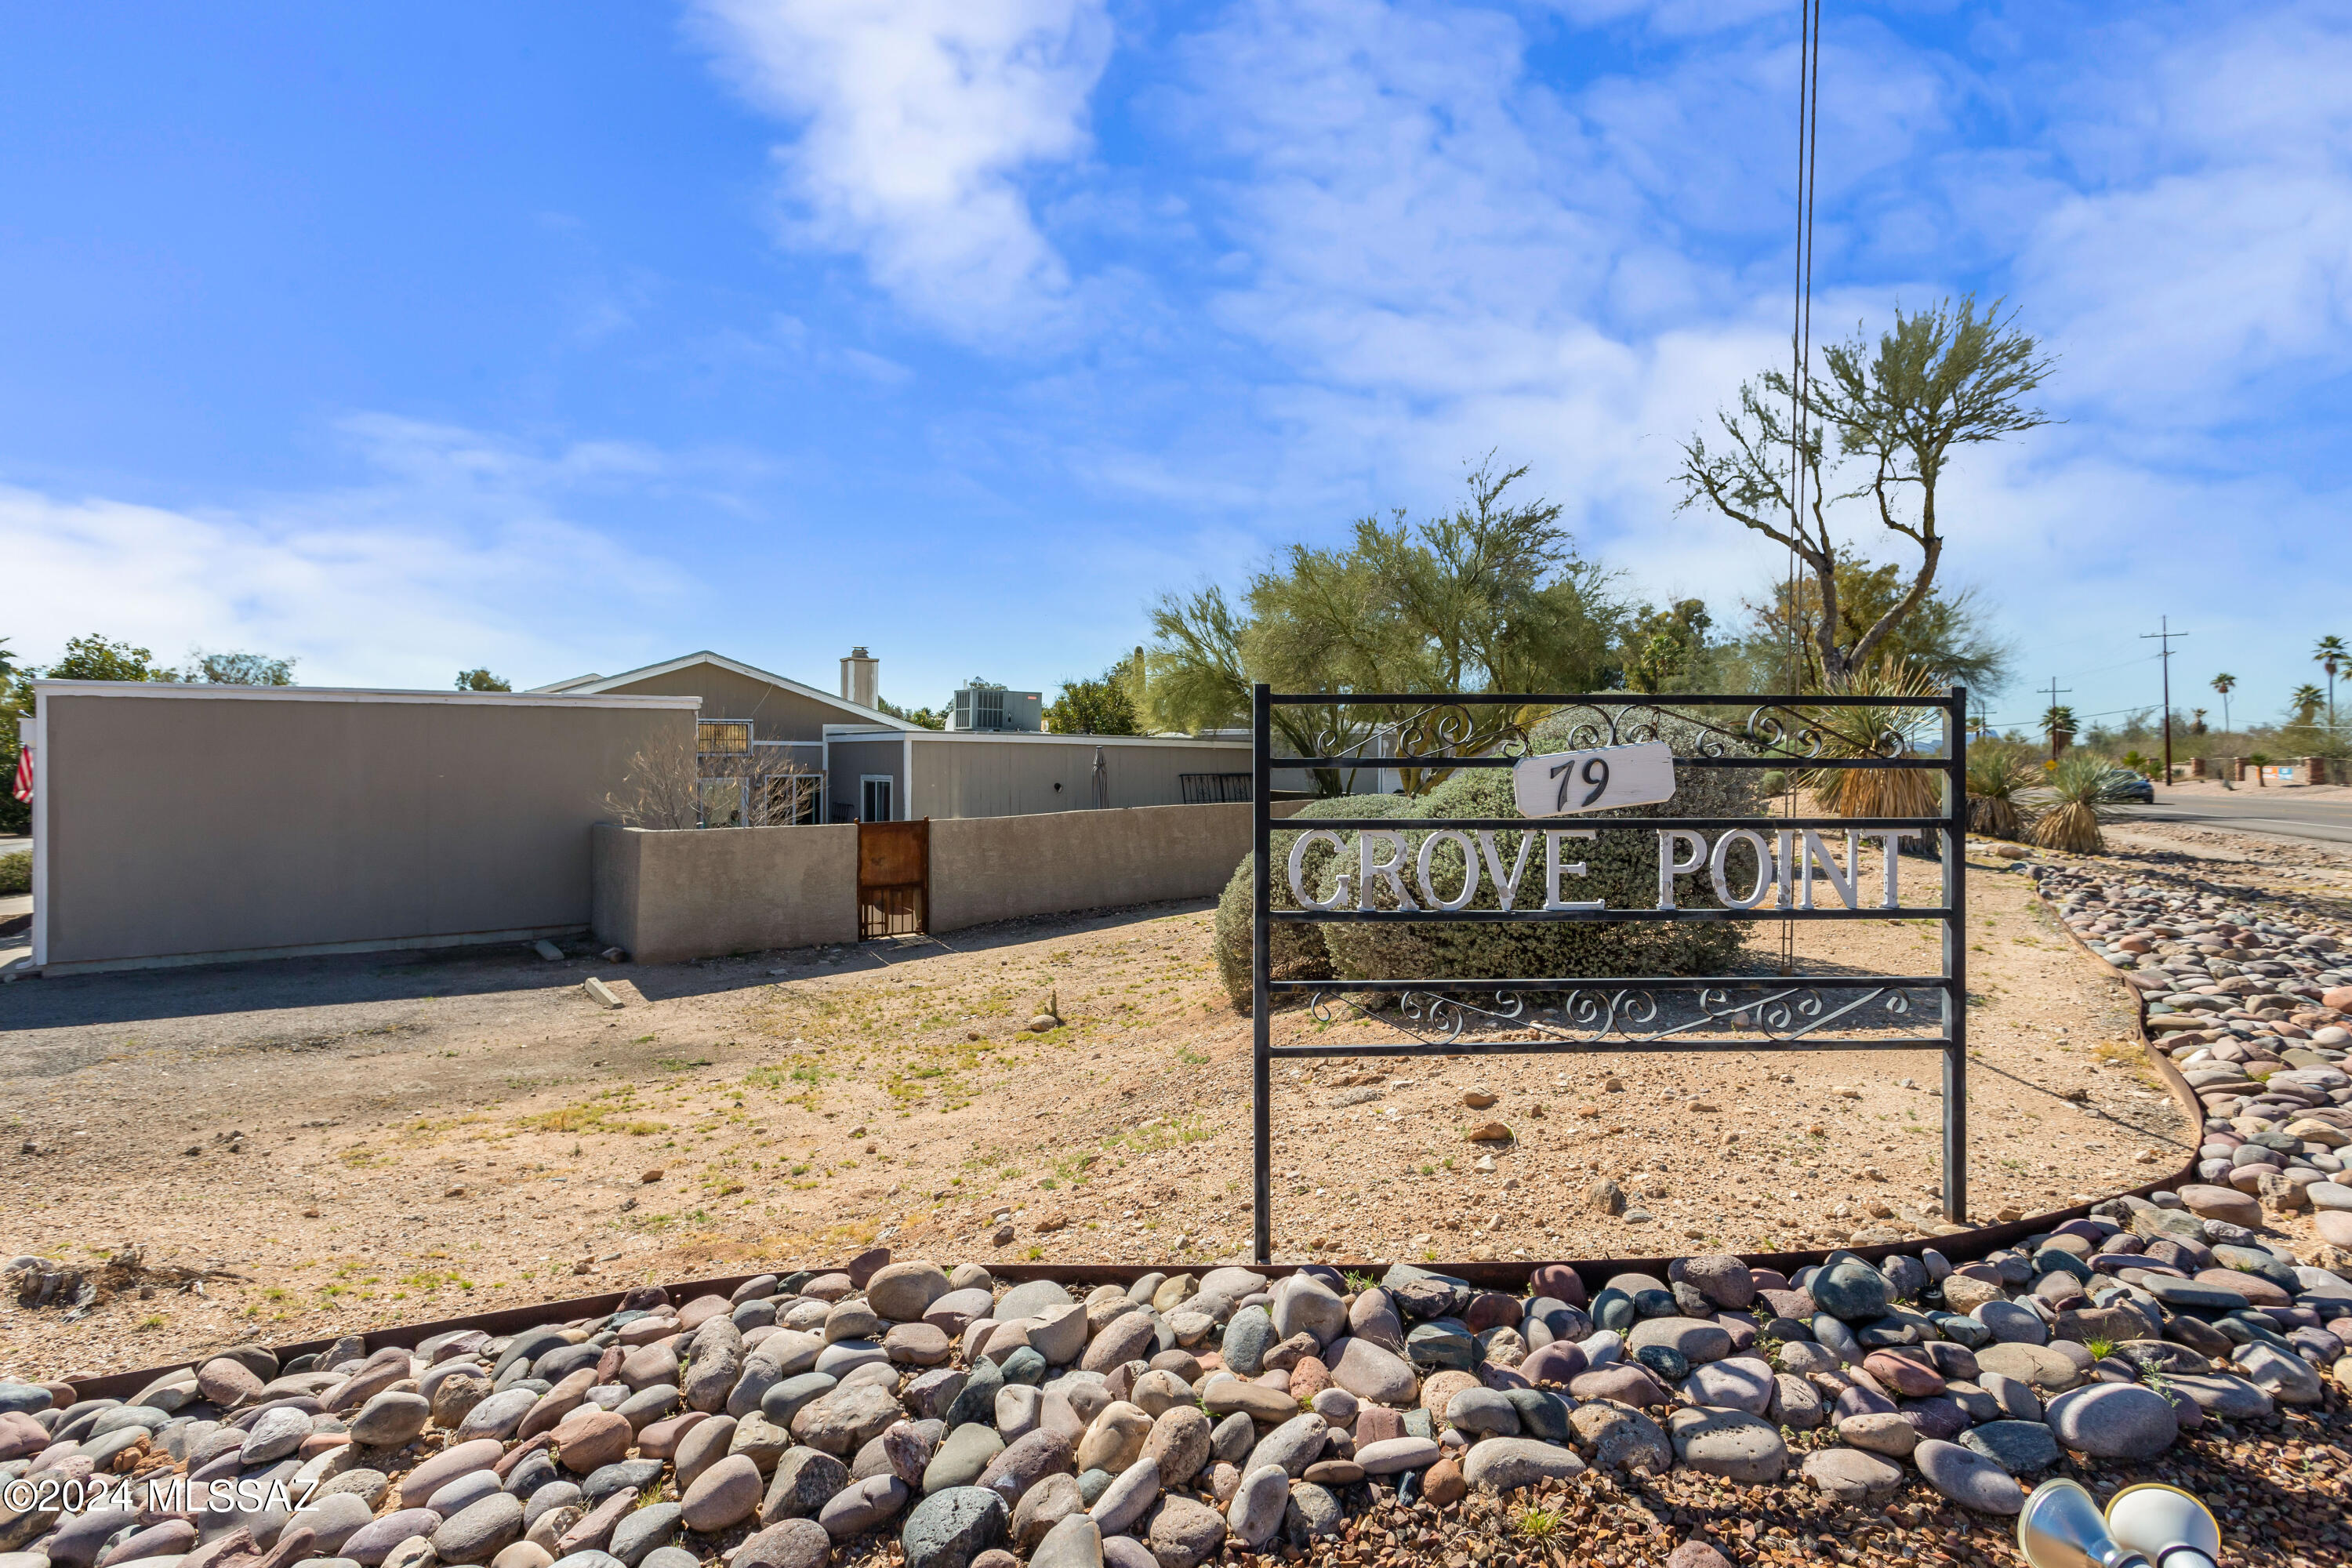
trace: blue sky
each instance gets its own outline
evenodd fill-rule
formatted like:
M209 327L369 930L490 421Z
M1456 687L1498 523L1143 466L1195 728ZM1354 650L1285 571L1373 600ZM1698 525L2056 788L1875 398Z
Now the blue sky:
M1672 510L1675 444L1787 349L1795 79L1795 0L1567 0L1514 6L1297 0L1142 9L1123 0L701 0L683 7L404 4L117 8L8 5L0 83L0 632L37 660L76 633L296 655L310 682L438 685L475 663L530 684L707 647L823 682L853 641L879 655L887 695L929 703L970 674L1047 689L1132 647L1152 594L1239 577L1279 542L1336 536L1364 511L1450 506L1465 458L1499 447L1640 594L1737 601L1778 559L1726 524ZM1947 496L1948 573L1982 590L2021 652L2007 717L2053 673L2084 714L2153 702L2156 617L2184 628L2176 687L2231 668L2240 714L2275 712L2322 632L2349 635L2343 430L2352 397L2352 5L1834 3L1823 51L1816 337L1961 289L2007 296L2062 360L2045 401L2064 423L1965 460Z

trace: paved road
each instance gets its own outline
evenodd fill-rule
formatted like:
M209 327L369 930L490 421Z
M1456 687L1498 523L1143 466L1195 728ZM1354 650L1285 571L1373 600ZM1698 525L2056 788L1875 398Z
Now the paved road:
M2300 789L2243 785L2230 793L2212 788L2159 790L2157 805L2124 807L2118 812L2118 821L2141 820L2176 822L2331 845L2352 845L2352 793L2331 790L2322 795L2306 795Z

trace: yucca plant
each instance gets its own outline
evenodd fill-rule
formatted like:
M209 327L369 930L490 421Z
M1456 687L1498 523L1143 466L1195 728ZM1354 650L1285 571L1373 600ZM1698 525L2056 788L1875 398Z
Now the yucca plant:
M2031 827L2031 841L2045 848L2086 855L2105 852L2101 825L2114 816L2113 808L2123 801L2123 781L2110 762L2085 751L2068 754L2050 768L2043 784L2032 797L2040 813Z
M1813 769L1801 775L1826 816L1927 817L1937 814L1942 800L1938 775L1925 769ZM1935 710L1925 706L1863 709L1828 707L1806 715L1818 725L1822 742L1818 755L1828 759L1884 755L1883 738L1890 732L1906 740L1913 752L1936 743ZM1894 697L1930 700L1944 694L1944 688L1927 670L1891 656L1845 677L1823 682L1820 697Z
M2032 817L2020 800L2041 781L2040 770L2015 751L1992 742L1970 749L1967 763L1969 830L1979 836L2013 841L2022 839L2031 826Z

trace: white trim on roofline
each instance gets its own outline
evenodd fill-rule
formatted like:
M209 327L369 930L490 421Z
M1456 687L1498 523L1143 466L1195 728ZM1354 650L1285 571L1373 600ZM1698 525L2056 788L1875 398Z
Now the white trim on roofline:
M279 701L324 701L511 707L552 707L580 705L579 697L522 693L448 692L392 689L348 689L312 687L250 687L221 684L58 679L35 680L37 699L41 695ZM611 695L596 697L588 706L620 709L698 709L702 699L690 695Z
M706 649L612 676L581 678L533 689L545 693L601 693L629 682L678 670L696 664L709 664L751 679L761 680L858 717L867 728L895 731L920 730L919 726L853 702L801 681L736 660Z
M29 825L33 844L32 888L34 899L31 960L37 969L46 963L48 942L50 900L49 892L51 854L47 840L50 766L46 734L46 710L37 706L31 718L34 752L34 795Z
M986 742L1044 743L1102 746L1177 746L1247 752L1251 747L1250 741L1227 741L1180 736L1113 736L1062 733L1048 731L935 731L916 727L905 731L908 741L939 741L974 743ZM878 728L828 724L823 728L828 741L850 741L886 738L888 732Z

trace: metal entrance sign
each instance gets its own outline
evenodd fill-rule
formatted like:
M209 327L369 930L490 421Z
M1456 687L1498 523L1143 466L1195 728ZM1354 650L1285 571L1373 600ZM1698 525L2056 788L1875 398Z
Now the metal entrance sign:
M1938 1050L1942 1055L1944 1214L1956 1223L1966 1215L1965 695L1804 699L1631 694L1281 694L1253 689L1255 1258L1271 1262L1271 1069L1275 1059L1369 1056L1776 1050ZM1942 929L1937 974L1756 973L1702 976L1538 975L1464 980L1407 975L1337 979L1272 979L1269 942L1275 923L1826 920L1937 921ZM1942 813L1925 816L1608 817L1585 827L1555 826L1561 817L1670 801L1678 770L1718 767L1829 773L1865 769L1941 773ZM1272 778L1277 773L1353 772L1509 769L1519 818L1321 818L1282 830L1298 835L1278 866L1273 857ZM1654 835L1658 870L1655 902L1626 909L1578 894L1587 868L1577 847L1602 832ZM1336 1001L1397 1036L1367 1043L1271 1044L1271 1005L1277 994L1309 994L1318 1018ZM1270 715L1280 705L1331 710L1335 730L1315 756L1274 756ZM1913 840L1940 847L1940 893L1932 908L1900 905L1896 856ZM1555 718L1568 723L1570 752L1533 755L1528 732ZM1940 720L1940 754L1917 754L1911 719ZM1694 754L1677 757L1660 733L1668 720L1701 735ZM1676 898L1678 878L1704 879L1717 902L1694 909ZM1332 850L1337 872L1310 886L1306 858L1318 846ZM1347 999L1349 992L1394 994L1394 1008L1374 1011ZM1478 1026L1537 1033L1534 1040L1484 1038ZM1435 857L1447 845L1457 852L1460 881ZM1362 724L1336 723L1339 710L1371 710ZM1277 875L1296 907L1275 905ZM1496 907L1470 909L1483 884Z

